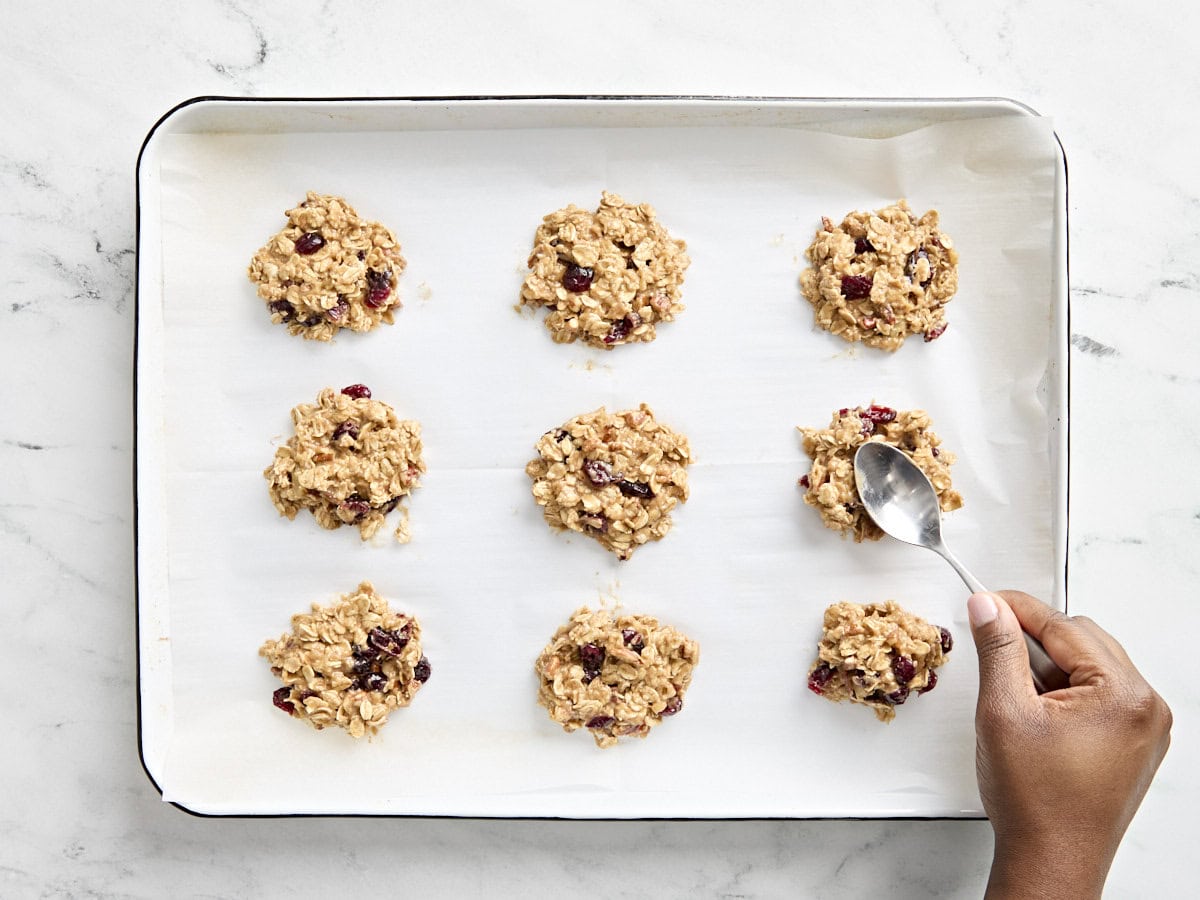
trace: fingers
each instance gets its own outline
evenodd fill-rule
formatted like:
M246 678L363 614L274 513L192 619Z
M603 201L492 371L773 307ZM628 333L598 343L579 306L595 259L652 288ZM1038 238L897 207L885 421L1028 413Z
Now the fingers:
M1100 668L1111 668L1114 663L1129 665L1128 658L1118 643L1091 620L1083 617L1070 617L1027 594L1017 591L1001 591L1001 595L1011 608L1025 631L1041 643L1053 661L1072 678L1072 684L1082 683Z
M979 709L994 713L1003 710L1012 712L1037 697L1029 669L1029 661L1019 620L1002 597L991 593L977 593L968 598L968 613L979 662Z

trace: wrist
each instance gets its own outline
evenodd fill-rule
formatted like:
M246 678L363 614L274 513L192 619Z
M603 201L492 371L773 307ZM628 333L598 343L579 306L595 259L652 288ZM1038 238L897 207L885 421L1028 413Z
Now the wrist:
M1108 848L1080 841L1065 847L1062 842L1027 837L1017 841L1002 841L997 839L986 894L988 900L1100 900L1113 854Z

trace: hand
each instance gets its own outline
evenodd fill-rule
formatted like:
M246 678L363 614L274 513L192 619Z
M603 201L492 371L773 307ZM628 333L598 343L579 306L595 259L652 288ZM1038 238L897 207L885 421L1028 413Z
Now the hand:
M1119 843L1169 746L1172 715L1166 704L1138 672L1120 645L1087 617L1070 617L1019 591L971 595L968 609L979 658L980 680L976 717L978 781L983 804L995 832L995 850L987 898L1098 898ZM1052 659L1070 676L1070 687L1038 696L1032 682L1021 627L1041 642Z

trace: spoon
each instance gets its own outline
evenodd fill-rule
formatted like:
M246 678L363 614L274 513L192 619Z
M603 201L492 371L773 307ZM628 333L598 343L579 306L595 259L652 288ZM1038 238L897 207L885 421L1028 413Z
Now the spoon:
M939 502L934 487L923 471L902 451L886 443L870 441L859 446L854 459L855 482L864 508L881 529L900 541L933 550L950 564L973 593L986 592L985 588L950 551L942 538ZM1069 676L1059 669L1037 640L1023 632L1035 688L1041 693L1069 687Z

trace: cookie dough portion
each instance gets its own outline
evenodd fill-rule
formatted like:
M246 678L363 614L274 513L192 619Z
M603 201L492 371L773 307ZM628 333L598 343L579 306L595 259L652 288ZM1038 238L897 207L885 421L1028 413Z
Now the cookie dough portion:
M352 207L341 197L308 192L304 202L287 212L288 224L254 255L248 271L275 324L285 324L291 334L328 342L340 328L365 333L382 323L393 324L394 311L401 306L397 291L397 278L407 265L394 234L382 224L360 218Z
M826 217L806 253L811 265L799 279L804 295L814 307L816 325L851 342L862 341L868 345L894 352L910 334L922 334L926 342L934 340L946 330L944 307L957 291L957 253L950 238L938 229L938 212L932 209L917 219L904 199L874 212L851 212L837 227Z
M370 582L363 581L353 594L343 595L329 607L314 603L310 613L293 615L291 632L264 643L259 651L285 685L273 693L273 705L319 730L334 724L356 738L377 733L393 710L408 706L432 672L429 661L422 653L420 624L413 616L392 611Z
M651 728L679 712L699 658L699 645L669 626L660 625L657 619L642 615L618 615L604 608L593 612L586 606L576 610L569 622L559 628L534 665L540 679L538 701L568 733L586 727L600 748L613 747L621 736L646 737Z
M944 664L953 644L950 632L904 610L894 601L864 605L848 602L835 603L825 610L823 634L818 646L818 657L808 671L808 689L833 702L849 701L871 707L880 721L889 722L895 717L895 706L902 705L913 693L922 694L934 689L937 683L937 668Z
M420 426L416 421L399 419L390 405L372 399L368 387L352 384L339 393L328 387L319 393L316 404L302 404L291 410L295 433L276 453L273 463L264 470L272 501L281 514L293 521L300 510L309 509L321 527L332 530L348 524L358 526L362 540L370 539L385 523L385 516L419 485L419 476L427 470L422 457ZM402 518L394 534L401 544L410 540L407 510L401 508Z
M545 323L554 341L565 344L579 340L608 351L618 345L655 340L657 323L672 321L683 309L680 289L690 262L684 241L673 239L658 221L653 208L647 204L629 204L616 194L604 192L595 214L572 205L546 216L535 234L534 245L527 264L531 271L523 283L519 305L549 308Z
M687 501L689 491L686 469L691 460L687 438L657 421L649 407L643 403L638 409L609 413L603 408L572 419L559 428L545 433L536 444L538 456L525 467L533 482L532 493L548 524L555 529L576 531L592 537L623 560L648 541L661 539L672 527L671 512L677 503Z
M950 468L957 457L940 447L941 441L930 429L931 420L924 410L897 411L889 407L872 404L868 407L843 408L834 413L828 429L802 428L804 452L812 459L811 471L799 479L799 486L805 489L804 502L818 510L827 528L854 536L854 541L879 540L884 534L862 506L854 478L853 461L857 447L868 441L880 441L902 449L929 478L937 492L942 512L959 509L964 504L961 495L952 488Z

